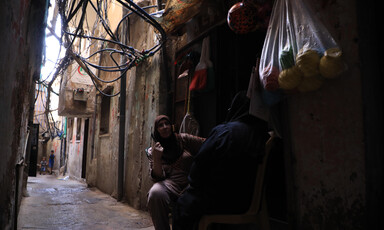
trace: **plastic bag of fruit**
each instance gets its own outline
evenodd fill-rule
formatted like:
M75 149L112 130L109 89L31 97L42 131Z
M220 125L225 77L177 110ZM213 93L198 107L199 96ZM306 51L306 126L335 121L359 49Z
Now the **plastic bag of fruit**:
M339 46L326 28L316 16L314 12L307 6L303 0L276 0L273 7L266 36L264 43L260 60L259 73L260 79L267 96L274 95L282 95L281 92L285 93L290 92L306 92L316 90L320 88L325 80L336 77L347 68L342 60L342 52ZM273 100L273 104L279 101Z

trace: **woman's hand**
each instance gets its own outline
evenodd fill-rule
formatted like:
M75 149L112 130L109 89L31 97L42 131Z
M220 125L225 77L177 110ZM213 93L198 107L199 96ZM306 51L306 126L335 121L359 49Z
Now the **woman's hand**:
M163 148L160 143L161 142L157 142L153 145L152 150L152 154L155 161L160 161L163 154Z
M152 148L153 166L152 171L154 175L159 177L163 176L162 163L163 148L159 142L156 142L152 147Z

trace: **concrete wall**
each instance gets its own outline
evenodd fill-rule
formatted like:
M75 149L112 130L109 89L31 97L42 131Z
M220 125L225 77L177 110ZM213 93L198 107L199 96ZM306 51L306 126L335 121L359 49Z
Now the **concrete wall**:
M33 111L34 86L32 78L40 75L41 56L43 36L44 32L41 25L44 25L44 17L46 9L46 1L17 1L1 1L0 6L0 33L2 37L2 42L3 48L0 54L0 106L1 110L0 117L0 146L2 146L0 153L0 195L0 229L14 229L16 224L18 209L22 194L21 190L25 185L25 181L23 181L24 165L17 165L25 157L27 134L27 124L33 120L29 116Z
M100 134L100 125L96 126L95 134L96 140L95 144L97 147L96 155L97 163L97 172L96 170L97 179L96 186L102 191L115 197L116 197L117 193L117 169L118 147L118 139L119 141L118 133L119 121L117 112L118 110L118 97L110 97L110 109L109 132L106 134ZM117 83L114 86L114 91L111 93L119 91L119 87ZM100 106L98 106L98 117L102 116L101 115ZM97 123L101 122L99 118ZM98 98L101 98L99 95ZM102 100L100 99L98 102Z
M337 1L326 1L310 4L342 48L344 57L349 68L341 77L325 83L321 89L314 92L301 94L288 97L286 114L282 114L286 119L288 141L291 141L291 150L286 152L288 173L291 201L288 205L292 219L298 229L363 229L364 223L365 195L365 160L363 118L362 83L361 79L362 75L359 62L359 55L356 7L355 2L341 0Z
M86 181L89 186L97 186L97 164L98 160L96 156L96 150L98 149L95 145L96 141L96 137L95 133L97 120L96 121L97 116L96 111L93 116L89 119L89 130L88 145L87 149L88 149L87 153L86 172Z
M159 66L159 56L157 55L150 60L151 64L145 63L135 69L137 71L132 71L129 77L128 89L127 119L126 138L126 158L125 163L126 167L125 182L125 197L132 206L141 209L146 209L146 198L147 192L152 184L149 177L149 163L144 150L151 145L150 132L154 130L153 123L154 119L160 112L159 98L167 95L160 95L159 88L160 73Z
M154 128L153 123L156 116L160 114L166 114L167 84L167 79L165 75L162 71L163 64L162 53L158 51L153 57L149 58L130 71L128 76L127 83L126 127L125 138L125 168L124 197L133 207L145 210L147 201L147 193L152 184L149 174L149 163L144 150L151 145L152 141L150 135ZM133 47L138 47L149 48L155 44L155 37L154 28L133 14L130 21L129 33L131 41ZM143 4L151 4L142 0L141 6L146 6ZM156 5L156 1L152 1L152 4Z

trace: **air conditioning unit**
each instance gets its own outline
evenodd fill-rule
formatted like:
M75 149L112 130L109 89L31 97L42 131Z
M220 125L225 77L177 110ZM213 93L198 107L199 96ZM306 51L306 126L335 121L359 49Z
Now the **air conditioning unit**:
M87 101L89 93L89 91L87 91L83 88L78 88L73 90L73 99L77 101Z

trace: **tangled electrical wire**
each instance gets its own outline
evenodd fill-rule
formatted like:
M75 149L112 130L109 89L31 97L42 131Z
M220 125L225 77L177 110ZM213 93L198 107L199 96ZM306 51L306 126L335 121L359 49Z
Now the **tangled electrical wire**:
M56 0L55 7L61 19L61 36L54 34L57 14L54 13L52 27L47 27L51 34L57 38L60 44L59 55L63 46L67 52L61 60L58 56L55 69L48 75L46 79L34 78L36 84L47 89L44 95L47 98L42 102L45 112L35 115L42 127L44 131L50 133L51 138L58 136L61 131L56 125L50 109L51 93L58 95L52 88L54 81L65 72L68 67L72 64L74 60L81 66L91 79L94 86L102 95L112 97L120 94L120 92L113 94L106 93L99 89L101 83L111 83L119 80L130 69L136 66L159 51L166 41L166 36L164 30L153 17L162 13L161 6L161 0L158 0L158 5L153 5L144 7L140 7L130 0ZM157 31L157 43L153 46L140 51L129 45L128 46L127 31L131 15L137 15ZM108 13L112 3L121 8L122 15L116 26L115 31L112 31ZM108 80L104 80L101 76L103 72L108 74ZM157 7L156 11L150 14L146 12ZM39 97L40 89L35 96L35 103ZM45 126L43 121L39 116L44 116L46 121ZM112 81L110 76L116 77ZM105 65L99 63L110 63Z
M98 83L111 83L120 79L130 69L136 66L147 58L152 56L161 49L166 40L166 36L164 30L152 16L161 12L158 5L144 7L140 7L130 0L117 0L113 1L109 0L57 0L62 21L62 28L64 45L67 50L67 57L75 60L91 78L94 85L99 92L106 96L117 96L120 92L113 94L107 94L99 89ZM141 51L127 44L126 38L122 35L128 24L129 16L133 14L137 15L152 26L159 32L158 35L157 43L151 47ZM108 10L111 4L119 4L122 8L123 13L122 17L118 23L115 32L112 31L109 21L108 14ZM117 73L118 76L111 80L105 80L100 77L100 72ZM99 57L110 58L110 61L103 61L108 64L103 65L95 62L102 59ZM89 54L86 50L91 50L91 46L100 46L97 50ZM146 10L157 7L158 11L151 14L147 13ZM88 20L88 15L92 15L90 11L96 15L96 19L93 21ZM90 44L85 50L84 48L84 43ZM93 22L93 26L88 24ZM98 76L94 73L98 71Z

